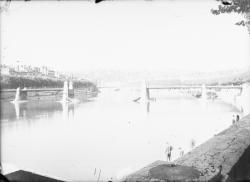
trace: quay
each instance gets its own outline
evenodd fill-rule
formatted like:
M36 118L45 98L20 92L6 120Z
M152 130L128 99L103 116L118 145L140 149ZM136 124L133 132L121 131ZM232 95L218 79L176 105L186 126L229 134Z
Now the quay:
M218 181L224 181L228 182L237 181L249 181L250 179L250 115L248 115L243 118L236 124L232 125L227 129L219 133L204 143L195 148L183 156L177 159L171 163L164 161L156 161L141 169L123 178L122 181L133 182L140 181L147 182L152 181L156 181L165 180L161 178L167 178L166 174L160 168L168 166L168 173L173 173L170 166L174 167L177 166L182 166L191 167L195 170L200 171L200 175L194 180L199 181L208 181L213 182ZM158 171L158 176L152 176L152 169ZM181 171L183 172L178 175L185 175L185 171ZM191 180L186 178L185 180Z

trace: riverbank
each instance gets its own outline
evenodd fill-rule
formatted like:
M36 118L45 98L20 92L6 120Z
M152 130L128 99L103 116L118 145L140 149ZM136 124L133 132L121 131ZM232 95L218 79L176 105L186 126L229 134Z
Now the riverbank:
M40 77L22 76L15 76L1 75L1 82L0 80L1 89L15 89L18 87L25 88L23 87L32 88L63 88L64 82L65 80L53 78L44 77ZM73 80L74 88L90 88L97 89L95 84L89 81L85 80Z
M19 87L24 88L24 87L32 89L41 89L45 88L48 89L48 88L53 90L49 91L43 91L29 92L27 96L29 101L30 100L60 100L61 97L62 99L62 91L57 91L52 89L55 88L63 88L65 80L41 77L24 77L10 76L5 75L1 76L1 90L9 89L13 89L14 91L8 92L1 92L0 96L1 100L14 100L15 96L15 89ZM97 86L93 83L89 81L85 80L73 80L74 94L76 97L85 99L96 95L98 91Z
M226 181L246 181L250 180L250 119L250 115L243 118L237 123L231 126L227 129L221 132L215 136L186 154L182 157L172 162L174 164L182 166L188 166L200 171L201 175L196 179L199 181L215 181L219 179L220 182L223 178ZM122 181L148 181L152 180L152 176L150 170L156 167L159 167L163 165L170 164L164 161L156 161L140 170L125 177ZM154 176L155 180L160 180L161 173L158 178ZM220 165L222 168L221 172L219 172Z
M63 95L63 91L37 91L35 92L28 92L27 95L27 100L32 101L58 101L62 99ZM94 90L92 90L88 88L85 88L81 89L75 89L74 92L74 98L78 99L79 100L86 100L90 98L95 97L98 95L98 92ZM6 101L13 101L15 98L16 92L14 91L12 92L1 92L0 97L1 102Z

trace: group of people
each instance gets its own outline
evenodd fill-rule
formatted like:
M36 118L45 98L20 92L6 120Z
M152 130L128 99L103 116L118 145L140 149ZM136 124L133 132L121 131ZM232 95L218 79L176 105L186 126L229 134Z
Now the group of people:
M171 161L171 157L173 149L173 146L172 146L167 143L167 146L165 150L166 158L167 162L170 162ZM184 150L183 149L179 147L178 150L179 148L179 155L181 158L184 154Z
M232 124L234 124L240 120L240 116L237 114L238 115L233 115Z
M169 162L171 161L171 157L173 149L173 145L172 147L168 142L167 145L167 146L165 150L165 153L167 161ZM234 124L240 120L240 116L238 114L234 115L236 114L233 115L232 124ZM184 150L180 148L178 148L179 150L179 155L181 158L184 154ZM193 139L191 142L191 148L193 149L195 145L195 141Z

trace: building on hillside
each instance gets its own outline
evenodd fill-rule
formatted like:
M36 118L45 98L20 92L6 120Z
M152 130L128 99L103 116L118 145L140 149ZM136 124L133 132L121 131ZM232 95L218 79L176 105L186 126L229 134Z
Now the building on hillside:
M11 68L6 66L1 66L1 74L6 75L12 75L14 73L14 69Z
M62 74L60 74L59 76L59 80L60 79L66 80L66 76Z
M34 67L33 70L33 72L37 74L41 73L41 68L38 67Z
M54 70L48 70L48 75L46 76L53 78L55 78L55 74L56 75Z
M29 75L29 73L31 69L31 67L29 66L23 65L19 65L15 67L15 70L18 75L25 76Z
M60 75L61 74L57 71L55 71L55 77L59 79Z
M43 74L41 75L47 76L48 74L48 68L46 66L42 66L40 70L40 72Z
M69 79L73 76L72 75L70 76L66 74L63 74L57 71L52 70L54 69L49 69L49 68L45 66L39 67L33 67L31 66L18 64L12 67L7 65L0 65L0 68L1 74L7 75L11 75L28 76L44 76L52 78L62 79L63 80Z

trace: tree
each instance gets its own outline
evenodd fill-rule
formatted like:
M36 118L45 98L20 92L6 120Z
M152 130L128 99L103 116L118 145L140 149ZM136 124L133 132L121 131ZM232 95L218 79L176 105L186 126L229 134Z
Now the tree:
M3 11L7 11L9 7L10 4L10 0L4 0L0 1L0 15Z
M243 26L247 26L249 34L250 32L250 0L216 0L219 1L222 4L218 5L218 7L217 9L213 9L211 10L212 14L218 15L224 13L237 13L243 15L243 17L246 19L235 23L236 25Z

